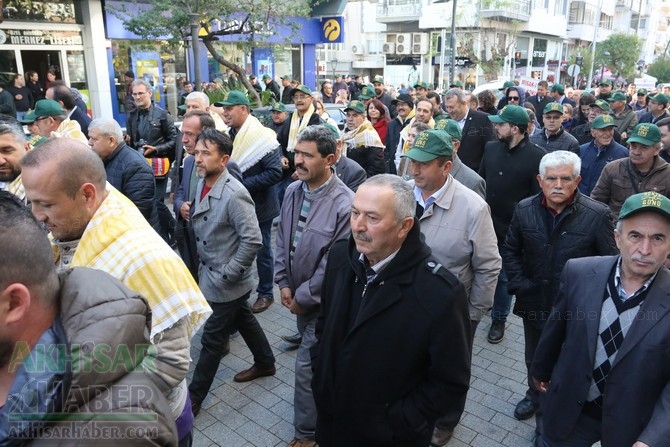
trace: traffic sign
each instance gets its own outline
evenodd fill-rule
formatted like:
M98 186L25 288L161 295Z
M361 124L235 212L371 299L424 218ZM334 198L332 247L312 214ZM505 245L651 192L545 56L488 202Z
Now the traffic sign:
M581 70L580 66L575 64L573 64L568 67L567 72L573 78L579 75Z

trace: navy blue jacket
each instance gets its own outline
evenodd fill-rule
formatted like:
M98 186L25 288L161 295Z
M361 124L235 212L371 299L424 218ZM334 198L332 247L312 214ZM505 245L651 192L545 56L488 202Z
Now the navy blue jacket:
M628 151L623 145L619 144L613 140L605 149L598 150L594 140L590 141L592 142L581 145L579 149L579 154L582 162L580 171L581 181L578 186L580 191L585 195L590 196L591 192L595 186L606 164L617 159L628 157Z

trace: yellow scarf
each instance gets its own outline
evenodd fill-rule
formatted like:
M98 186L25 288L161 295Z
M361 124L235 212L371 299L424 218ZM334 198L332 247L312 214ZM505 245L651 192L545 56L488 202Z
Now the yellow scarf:
M379 135L370 122L366 119L358 128L346 132L341 136L341 140L347 145L343 149L343 154L346 155L346 152L361 147L378 147L383 148L385 147L380 138Z
M237 163L243 173L260 161L263 157L277 148L279 144L276 138L276 134L273 130L263 126L259 120L253 116L249 115L235 136L231 158Z
M297 136L300 131L307 127L312 115L315 111L314 106L310 104L309 108L303 117L299 117L297 110L292 113L289 131L288 146L286 149L289 152L293 152L297 144Z
M25 202L25 192L24 187L22 183L21 175L19 173L19 176L11 182L6 185L6 190L14 195L22 201Z
M131 289L136 291L146 298L152 310L151 340L183 318L187 318L188 337L191 338L212 312L210 307L181 259L150 226L133 203L109 184L106 185L109 193L89 222L75 252L71 267L82 266L103 270L121 281Z

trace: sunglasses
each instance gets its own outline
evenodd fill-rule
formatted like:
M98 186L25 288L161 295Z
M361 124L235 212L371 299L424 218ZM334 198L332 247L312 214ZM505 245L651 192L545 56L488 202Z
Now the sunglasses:
M509 101L519 101L520 99L520 97L516 96L508 96L506 99Z

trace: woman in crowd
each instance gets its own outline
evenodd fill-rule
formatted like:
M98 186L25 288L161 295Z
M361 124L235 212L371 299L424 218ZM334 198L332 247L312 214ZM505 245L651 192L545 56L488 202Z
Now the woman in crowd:
M384 144L386 144L386 137L388 126L390 119L385 106L378 99L373 99L368 103L367 110L367 118L372 124Z

